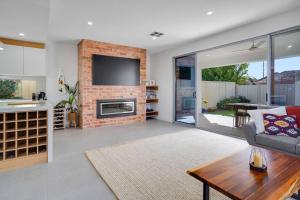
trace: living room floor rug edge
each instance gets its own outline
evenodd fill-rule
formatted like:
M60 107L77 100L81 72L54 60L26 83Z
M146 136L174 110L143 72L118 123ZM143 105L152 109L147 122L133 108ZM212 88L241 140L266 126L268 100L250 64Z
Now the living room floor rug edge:
M220 135L197 129L191 129L185 131L142 139L123 144L86 151L86 155L98 173L117 197L119 200L148 200L153 199L162 200L174 200L178 199L191 200L201 199L202 195L202 183L198 181L186 174L186 170L217 159L247 147L248 145L245 141ZM211 188L211 200L217 200L229 199Z

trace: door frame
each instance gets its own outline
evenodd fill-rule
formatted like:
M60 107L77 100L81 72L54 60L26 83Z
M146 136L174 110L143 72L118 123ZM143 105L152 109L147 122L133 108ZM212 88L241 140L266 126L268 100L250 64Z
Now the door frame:
M186 54L182 56L173 57L172 62L173 60L173 77L172 75L173 81L173 89L174 93L173 98L173 114L172 112L173 118L173 122L177 122L176 119L176 104L177 96L176 73L176 59L193 55L195 60L195 67L194 65L195 73L195 87L194 91L196 92L195 103L195 111L194 109L195 115L194 113L195 123L193 124L188 124L192 126L197 126L198 122L197 110L198 108L197 102L198 90L198 84L197 78L198 74L197 55L196 53L189 53L191 54ZM178 122L178 123L187 124L189 123Z
M274 65L273 60L274 62L273 55L273 46L272 41L273 37L281 34L288 33L296 32L300 30L300 26L295 26L289 28L256 36L241 40L212 47L200 50L192 51L192 52L179 55L172 58L173 64L173 74L172 79L173 77L173 99L172 103L174 104L173 107L173 112L172 114L173 118L173 122L176 122L176 73L176 62L175 64L176 59L182 57L191 55L195 55L195 71L196 75L195 80L196 81L195 88L196 91L195 122L196 127L198 127L199 121L199 109L201 109L202 105L199 100L200 99L202 98L201 93L200 85L202 80L201 75L201 69L199 69L198 62L198 58L197 54L203 52L220 48L224 47L238 44L251 40L255 40L263 38L266 38L267 44L267 49L268 47L266 59L267 61L267 96L268 94L267 103L269 105L271 105L271 84L272 86L271 79L271 69Z

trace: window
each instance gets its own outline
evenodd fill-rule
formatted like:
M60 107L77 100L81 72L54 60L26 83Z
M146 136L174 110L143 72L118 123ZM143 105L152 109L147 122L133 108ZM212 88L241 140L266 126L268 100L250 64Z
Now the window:
M284 106L289 105L295 105L300 106L300 31L295 32L291 32L273 36L272 40L273 42L273 53L274 61L273 66L271 69L271 103L276 105L280 105Z

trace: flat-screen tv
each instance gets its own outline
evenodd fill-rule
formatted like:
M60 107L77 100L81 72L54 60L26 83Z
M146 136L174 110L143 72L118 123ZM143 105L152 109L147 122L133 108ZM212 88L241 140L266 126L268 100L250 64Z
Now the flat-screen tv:
M108 56L100 55L92 55L92 81L93 85L110 85L131 86L135 86L140 85L140 59L135 59L119 57Z
M191 80L191 67L186 67L180 66L179 69L179 79L187 80Z

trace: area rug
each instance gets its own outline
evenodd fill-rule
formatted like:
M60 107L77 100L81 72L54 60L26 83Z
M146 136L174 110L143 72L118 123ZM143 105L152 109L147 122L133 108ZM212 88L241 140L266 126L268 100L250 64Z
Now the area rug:
M131 142L124 144L87 151L86 154L89 159L99 174L115 194L118 199L123 200L196 200L202 199L202 183L187 174L186 170L217 159L233 153L249 146L245 141L216 134L196 129L190 129L190 130L148 138ZM228 199L222 194L212 189L210 190L211 200L222 200Z

